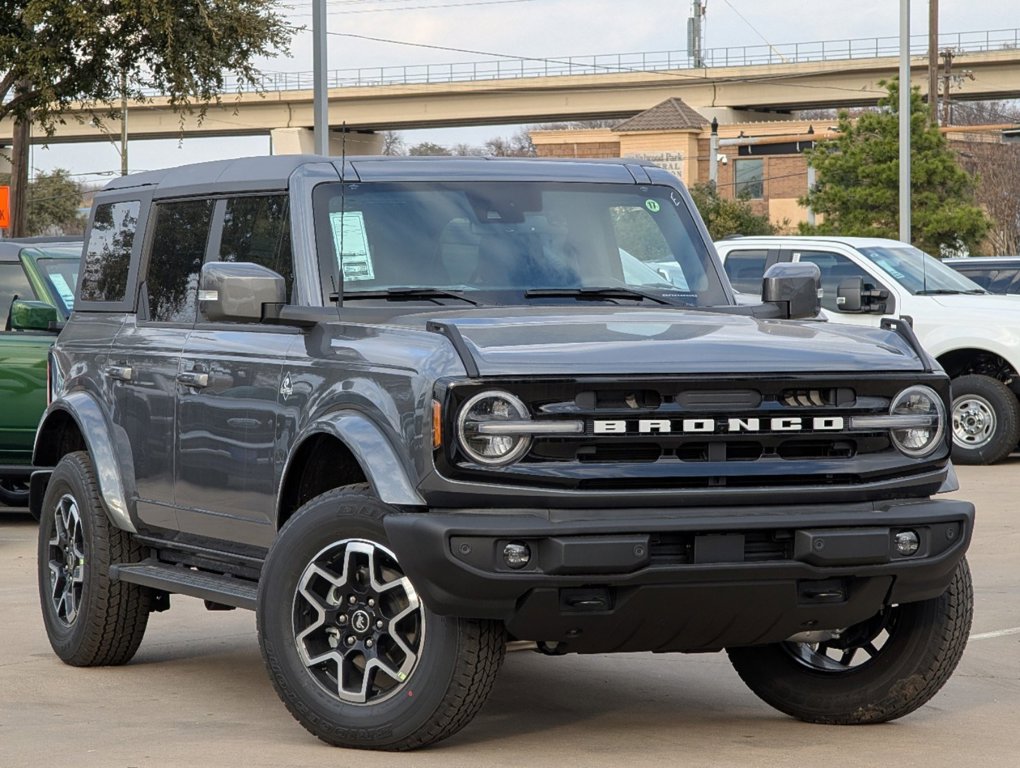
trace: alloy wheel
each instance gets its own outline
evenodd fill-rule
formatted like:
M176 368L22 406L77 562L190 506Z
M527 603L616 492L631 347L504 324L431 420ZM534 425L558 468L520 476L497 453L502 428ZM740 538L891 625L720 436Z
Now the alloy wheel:
M316 682L328 693L344 703L358 705L376 704L393 696L406 685L419 660L425 634L425 612L412 583L404 574L392 552L377 543L364 540L350 539L336 542L321 550L304 569L298 581L293 603L293 625L295 642L301 661Z
M65 494L58 500L55 511L53 535L50 539L48 564L50 577L50 600L56 616L66 626L72 625L78 617L84 588L86 557L82 524L78 502L69 494Z
M826 641L811 643L784 643L783 647L798 663L812 670L825 673L843 673L861 668L873 662L889 644L896 630L899 607L895 606L883 611L871 619L843 630L838 636Z

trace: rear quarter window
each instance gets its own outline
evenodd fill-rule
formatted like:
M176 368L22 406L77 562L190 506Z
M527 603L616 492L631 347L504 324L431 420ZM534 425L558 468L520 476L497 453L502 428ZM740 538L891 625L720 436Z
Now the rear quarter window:
M126 299L132 252L138 227L140 202L134 200L102 204L96 208L91 229L84 253L79 295L82 302L117 303Z

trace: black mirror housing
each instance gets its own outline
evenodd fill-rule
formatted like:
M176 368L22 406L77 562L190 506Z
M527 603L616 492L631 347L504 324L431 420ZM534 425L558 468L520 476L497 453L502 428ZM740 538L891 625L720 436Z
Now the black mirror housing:
M817 318L821 307L820 271L817 265L805 262L797 263L783 263L772 264L763 276L762 302L777 304L783 317L791 319Z
M262 322L265 304L282 304L287 301L285 279L277 273L261 265L249 262L210 262L202 266L199 288L199 306L202 317L209 321Z
M858 313L863 310L864 302L864 291L863 278L859 277L843 279L838 285L836 299L836 307L838 311L849 313Z

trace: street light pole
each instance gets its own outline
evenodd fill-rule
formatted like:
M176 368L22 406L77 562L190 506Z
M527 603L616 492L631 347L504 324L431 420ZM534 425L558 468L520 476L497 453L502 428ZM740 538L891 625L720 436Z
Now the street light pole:
M326 0L312 0L313 62L313 96L314 150L317 155L329 155L328 93L326 80L327 76L327 27Z
M898 109L899 129L899 239L904 242L911 242L911 117L910 46L910 15L909 0L900 0L900 51L899 74L899 105Z

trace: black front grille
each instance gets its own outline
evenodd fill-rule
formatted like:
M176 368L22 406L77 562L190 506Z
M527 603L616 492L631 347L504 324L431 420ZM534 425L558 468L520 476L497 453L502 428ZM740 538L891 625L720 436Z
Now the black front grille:
M534 437L529 452L511 466L483 469L458 452L455 441L448 442L436 461L443 475L465 479L589 490L786 487L843 485L848 487L932 470L933 465L946 463L949 441L926 460L908 459L892 445L887 430L849 431L850 418L859 415L887 415L891 401L902 389L923 381L947 397L948 384L941 375L905 374L901 375L859 375L807 381L808 377L762 378L736 377L714 381L689 377L664 378L659 380L530 380L489 382L451 387L448 414L456 414L458 405L483 389L496 388L512 392L526 404L535 423L581 422L582 432Z

